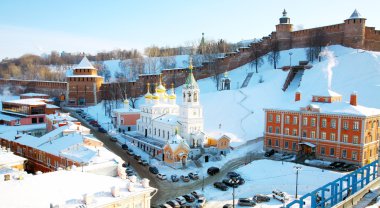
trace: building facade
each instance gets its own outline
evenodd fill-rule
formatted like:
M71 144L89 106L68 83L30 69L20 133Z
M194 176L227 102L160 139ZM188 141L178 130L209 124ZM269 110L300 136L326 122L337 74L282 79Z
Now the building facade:
M377 159L377 154L379 143L380 109L368 108L357 104L357 96L354 92L350 98L350 103L341 102L342 96L330 90L325 93L314 95L310 103L301 101L301 94L297 91L294 105L288 109L265 109L265 131L264 135L265 139L264 146L266 150L273 149L283 152L289 152L314 156L317 158L332 161L343 161L360 165L367 164Z
M114 127L115 128L116 128L118 132L122 132L123 133L131 131L135 131L137 130L136 125L137 125L137 121L140 117L140 110L131 108L129 104L129 102L127 98L126 98L123 103L124 104L123 108L117 109L112 110L112 123Z
M75 67L73 68L72 75L67 76L67 86L66 99L67 105L72 106L82 106L95 105L101 100L100 93L100 88L103 83L103 78L97 74L97 69L93 67L93 66L85 56L80 63Z

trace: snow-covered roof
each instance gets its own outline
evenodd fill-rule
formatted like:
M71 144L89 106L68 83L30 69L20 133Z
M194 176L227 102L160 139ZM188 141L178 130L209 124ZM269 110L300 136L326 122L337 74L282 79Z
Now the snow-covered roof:
M353 13L351 15L349 19L357 19L364 18L357 10L356 8Z
M27 97L42 96L50 96L46 94L36 93L25 93L20 95L21 96Z
M46 105L46 102L45 104L44 99L38 98L29 98L27 99L12 100L8 101L3 101L3 103L22 104L27 105Z
M8 121L12 121L20 119L19 117L12 116L1 113L0 114L0 120Z
M28 131L39 130L46 129L46 124L44 123L40 123L42 124L36 124L24 125L16 126L0 125L0 133L2 133L12 131Z
M1 148L3 149L0 149L0 167L2 166L6 166L10 167L14 165L21 164L23 164L27 159L20 156L16 155L12 152L7 151L5 148Z
M62 113L60 112L58 113L46 115L46 118L52 121L58 122L61 121L77 121L77 119L73 117L71 117L69 113Z
M168 139L167 144L172 149L170 150L175 151L180 147L184 148L189 150L191 148L188 145L182 138L179 134L176 134L174 135Z
M61 107L51 104L46 104L46 108L50 108L57 109Z
M214 132L207 133L207 136L215 139L218 140L224 137L229 138L227 139L231 140L236 138L236 136L230 133L221 131L212 131Z
M324 88L320 90L315 93L314 96L318 96L331 97L341 97L341 95L340 94L326 88Z
M117 109L114 109L113 112L118 113L139 113L140 111L139 109L131 108L121 108Z
M74 69L97 69L93 67L93 66L87 58L88 57L84 56L80 63L76 66L75 65Z
M154 120L156 122L168 124L172 125L176 125L178 120L178 115L173 115L167 114L169 115L165 115L158 118Z
M7 207L48 207L59 205L59 207L80 207L84 206L96 207L103 207L112 203L116 203L122 200L128 200L129 197L141 197L138 195L148 194L156 190L150 186L145 188L138 182L134 183L134 191L132 192L128 191L127 187L130 181L115 177L104 176L78 171L66 171L62 170L38 175L28 175L22 180L13 180L2 183L0 187L0 193L2 193L2 206ZM93 199L90 205L85 206L83 201L83 196L86 194L90 194ZM120 187L120 197L113 197L111 193L111 187Z

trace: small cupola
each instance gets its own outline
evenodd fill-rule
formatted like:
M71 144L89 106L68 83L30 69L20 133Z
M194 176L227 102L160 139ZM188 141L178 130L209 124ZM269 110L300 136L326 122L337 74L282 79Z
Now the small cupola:
M284 15L278 20L280 20L280 24L290 24L290 19L291 18L287 17L287 13L285 9L284 9L282 14Z

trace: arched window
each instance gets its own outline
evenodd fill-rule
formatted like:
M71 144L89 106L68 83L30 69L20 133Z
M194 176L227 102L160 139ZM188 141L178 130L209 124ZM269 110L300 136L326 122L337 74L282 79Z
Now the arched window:
M191 102L191 92L188 92L188 102Z
M185 103L185 98L186 96L184 91L183 96L183 100Z
M198 98L197 93L197 92L194 92L194 102L197 102L197 96Z

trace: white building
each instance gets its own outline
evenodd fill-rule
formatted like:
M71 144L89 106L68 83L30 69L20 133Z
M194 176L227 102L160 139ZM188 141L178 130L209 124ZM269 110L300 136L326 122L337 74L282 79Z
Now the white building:
M176 96L174 92L174 88L172 87L170 94L167 94L166 89L162 84L161 79L158 86L155 87L155 93L152 95L149 90L150 87L148 83L148 91L145 96L145 104L141 105L140 109L141 111L141 117L137 121L137 131L142 135L156 139L166 143L175 133L178 128L179 134L191 147L198 147L203 145L204 136L203 132L203 110L199 98L200 90L192 72L192 64L189 65L190 72L183 87L182 94L183 104L180 106L176 104Z

